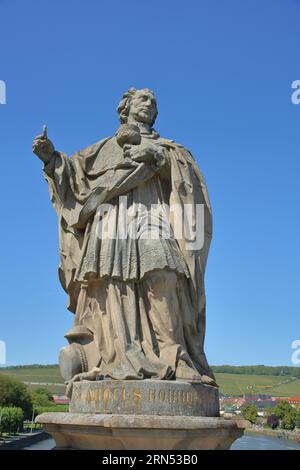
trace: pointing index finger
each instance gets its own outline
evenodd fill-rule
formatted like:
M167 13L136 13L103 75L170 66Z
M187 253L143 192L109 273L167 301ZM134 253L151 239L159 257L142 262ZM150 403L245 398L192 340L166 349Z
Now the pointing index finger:
M47 139L47 125L44 125L43 127L42 136L44 139Z

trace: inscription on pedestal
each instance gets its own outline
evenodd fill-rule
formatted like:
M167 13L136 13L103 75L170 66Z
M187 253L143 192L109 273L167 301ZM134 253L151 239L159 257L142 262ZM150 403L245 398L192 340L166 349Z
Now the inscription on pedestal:
M200 383L194 384L184 382L144 380L142 381L102 381L90 382L86 381L74 383L72 398L70 405L70 411L73 412L127 414L164 415L207 416L219 416L219 410L218 389Z

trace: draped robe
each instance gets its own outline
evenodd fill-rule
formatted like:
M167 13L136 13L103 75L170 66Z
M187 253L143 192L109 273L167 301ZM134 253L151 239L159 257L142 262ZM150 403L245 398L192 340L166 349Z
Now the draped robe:
M163 158L161 166L144 162L131 164L125 157L114 136L107 138L78 152L70 158L58 151L44 167L44 175L48 184L52 202L59 218L59 238L60 256L59 279L69 298L69 310L75 313L75 324L87 326L93 333L99 353L96 365L100 376L118 379L140 379L154 377L164 379L182 378L182 364L187 365L188 375L191 371L213 377L204 353L205 317L205 299L204 274L212 233L211 209L205 182L191 154L183 147L169 140L161 138L153 132L150 136L143 136L142 143L149 137L157 145ZM204 206L204 242L202 248L195 250L187 249L187 238L175 239L172 219L167 220L171 227L171 237L152 240L143 239L142 232L150 226L143 221L152 204L157 204L153 220L166 221L168 217L163 208L164 203L177 205L184 210L184 205L188 204L195 210L197 203ZM143 211L136 213L139 234L137 239L117 236L112 239L100 239L97 230L99 219L98 209L104 204L110 204L114 210L103 217L110 217L122 227L123 214L119 196L126 195L130 205L143 204Z

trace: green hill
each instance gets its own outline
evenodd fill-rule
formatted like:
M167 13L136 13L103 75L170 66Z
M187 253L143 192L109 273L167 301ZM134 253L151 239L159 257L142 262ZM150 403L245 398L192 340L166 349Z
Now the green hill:
M219 373L215 373L216 379L222 393L226 395L258 394L263 394L267 395L288 397L289 396L300 396L300 379L295 377L287 376L283 377L274 375L251 375L239 374Z
M221 392L227 395L241 395L245 393L262 394L277 396L300 396L300 368L283 366L277 367L255 366L214 366L213 369ZM27 366L20 366L0 368L0 373L12 376L26 383L32 389L42 386L48 388L52 393L63 394L65 389L58 365L29 365Z
M40 388L41 386L47 388L51 393L60 395L64 394L65 388L64 381L60 374L59 367L58 365L30 365L26 366L19 366L0 368L0 374L6 374L15 378L27 384L30 389Z

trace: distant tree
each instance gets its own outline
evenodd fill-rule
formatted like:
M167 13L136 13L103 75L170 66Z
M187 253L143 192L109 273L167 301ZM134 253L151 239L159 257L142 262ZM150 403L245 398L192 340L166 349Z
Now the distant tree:
M275 414L274 411L274 407L268 406L267 406L264 411L264 417L267 419L270 415Z
M53 405L53 401L51 393L45 388L39 388L31 392L32 400L34 407L45 407Z
M278 366L277 367L271 366L258 365L252 366L238 366L222 365L220 366L212 366L212 370L217 373L231 373L235 374L258 375L290 376L292 378L300 378L300 367ZM58 369L58 364L32 364L30 365L24 365L4 367L0 368L0 373L2 369L6 371L17 370L26 370L34 368L35 369Z
M231 373L235 374L258 375L265 375L284 376L288 376L292 379L293 377L300 378L300 368L298 367L278 366L276 367L260 365L252 366L237 366L224 365L220 366L212 366L213 371L217 373Z
M15 434L22 431L23 429L24 413L22 409L18 407L4 407L0 409L0 429L1 435L3 432Z
M300 409L297 409L294 414L295 427L296 426L298 428L300 428Z
M249 421L253 424L256 423L258 410L256 405L252 403L249 403L244 406L243 406L241 410L243 417Z
M274 409L273 411L276 416L281 419L283 419L285 415L293 412L293 408L292 407L286 400L281 400Z
M286 413L283 418L281 423L281 427L284 429L289 430L293 430L295 427L295 421L293 413Z
M1 369L8 371L16 369L25 369L36 368L40 369L51 368L57 368L58 366L58 364L30 364L28 365L21 365L4 367Z
M280 422L278 416L277 418L276 414L272 413L267 418L267 425L273 429L276 429L279 425Z
M0 407L18 407L22 409L26 418L29 419L31 418L32 410L32 398L28 389L26 385L19 381L8 376L4 374L0 374Z
M41 387L38 388L33 391L37 394L39 394L46 395L51 402L52 398L52 395L50 391L47 388Z

